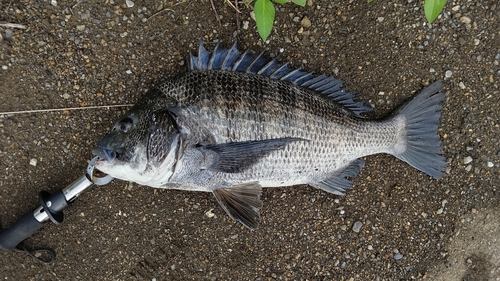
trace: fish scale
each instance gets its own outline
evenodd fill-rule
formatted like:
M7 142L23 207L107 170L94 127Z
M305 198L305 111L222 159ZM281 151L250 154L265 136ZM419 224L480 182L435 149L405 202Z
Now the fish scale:
M441 178L446 167L446 160L441 154L441 144L437 132L444 95L440 81L431 84L388 117L380 120L370 120L362 116L370 109L342 87L342 81L326 75L315 75L251 52L240 53L235 46L227 50L218 45L210 53L200 44L197 56L191 56L189 62L190 72L167 79L160 87L145 94L130 111L118 119L110 132L99 141L93 153L104 159L95 163L96 168L116 178L154 187L211 192L224 210L232 217L250 229L257 229L259 222L259 209L263 206L260 197L262 187L279 187L306 184L340 196L353 185L349 179L357 175L364 164L362 157L378 153L389 153L435 178Z

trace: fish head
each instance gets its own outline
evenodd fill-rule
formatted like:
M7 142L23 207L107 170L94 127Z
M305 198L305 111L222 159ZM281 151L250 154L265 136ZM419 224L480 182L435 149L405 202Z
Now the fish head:
M109 175L119 179L136 182L140 184L159 187L167 183L174 171L175 166L182 154L180 150L182 144L181 131L177 125L174 115L163 107L146 105L139 103L117 120L111 129L97 144L93 149L93 153L102 159L95 163L95 168Z

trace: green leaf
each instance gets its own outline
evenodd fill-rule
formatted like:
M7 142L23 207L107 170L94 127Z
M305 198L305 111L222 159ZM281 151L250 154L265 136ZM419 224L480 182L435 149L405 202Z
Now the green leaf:
M442 10L447 1L448 0L425 0L424 5L424 10L426 18L429 23L432 23L437 17Z
M276 3L281 4L285 4L289 2L289 0L275 0Z
M375 0L367 0L368 3L370 3L374 1Z
M292 2L300 6L304 7L306 3L307 0L292 0Z
M271 32L275 16L275 11L274 6L270 0L257 0L254 5L255 19L258 31L259 34L263 41L265 41Z

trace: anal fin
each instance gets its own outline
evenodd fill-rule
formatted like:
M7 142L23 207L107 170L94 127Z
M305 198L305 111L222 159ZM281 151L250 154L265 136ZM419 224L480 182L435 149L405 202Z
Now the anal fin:
M234 185L226 188L219 188L212 191L221 206L228 215L248 228L254 230L258 228L260 219L258 212L262 207L263 203L260 199L262 192L262 186L257 182L251 182Z
M352 187L352 182L346 178L351 178L356 176L363 167L364 165L364 160L360 159L356 159L339 174L331 178L318 182L309 183L312 187L318 188L330 193L338 195L343 195L346 190Z

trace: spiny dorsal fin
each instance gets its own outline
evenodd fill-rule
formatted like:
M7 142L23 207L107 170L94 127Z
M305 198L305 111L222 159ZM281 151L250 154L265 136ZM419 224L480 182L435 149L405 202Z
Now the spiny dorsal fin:
M342 87L343 82L331 76L323 75L316 75L302 70L289 67L289 63L282 63L274 59L269 58L262 53L256 55L248 50L242 53L237 48L236 42L230 49L224 49L217 44L213 52L207 51L204 47L202 42L200 42L197 56L190 55L189 68L191 71L198 70L222 70L255 74L268 77L275 80L281 80L290 82L295 85L310 89L325 95L354 113L359 116L363 113L369 112L373 109L361 102L354 101L355 95L348 92Z

